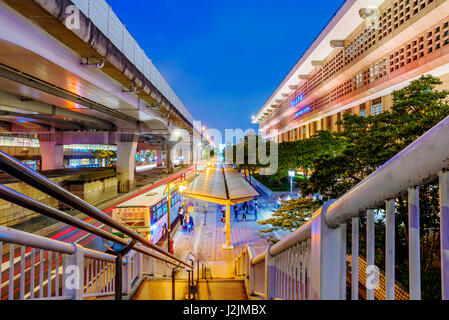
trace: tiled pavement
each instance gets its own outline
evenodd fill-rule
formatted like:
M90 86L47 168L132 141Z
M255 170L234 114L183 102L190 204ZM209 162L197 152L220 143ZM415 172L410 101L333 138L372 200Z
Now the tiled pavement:
M225 241L224 222L220 221L221 217L221 213L219 212L218 205L197 200L193 200L192 203L198 203L195 212L191 214L194 218L194 230L189 233L179 229L174 238L174 245L175 255L185 258L189 251L198 252L209 262L232 262L248 244L252 244L257 255L265 251L269 243L260 236L259 232L263 227L258 224L255 220L255 216L251 213L247 216L247 221L242 221L242 215L239 216L239 221L234 221L234 216L232 206L231 209L231 243L235 246L235 250L222 250L221 247ZM274 204L270 209L261 209L258 217L259 221L267 218L271 215ZM261 198L258 203L262 207L268 202ZM208 214L203 214L206 208Z

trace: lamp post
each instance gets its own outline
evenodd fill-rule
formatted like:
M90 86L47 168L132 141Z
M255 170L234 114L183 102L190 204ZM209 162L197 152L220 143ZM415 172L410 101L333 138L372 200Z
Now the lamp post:
M296 175L296 172L294 170L290 170L289 169L288 174L290 178L290 194L292 200L293 198L293 180Z

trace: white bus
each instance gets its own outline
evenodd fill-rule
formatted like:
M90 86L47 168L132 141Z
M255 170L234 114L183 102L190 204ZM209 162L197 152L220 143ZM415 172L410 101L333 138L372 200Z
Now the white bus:
M164 191L167 185L163 185L155 188L123 203L114 207L112 214L113 219L119 221L127 226L156 244L166 235L168 227L167 221L168 213L167 193L164 197ZM171 219L172 227L178 216L178 210L182 202L181 197L176 186L170 190L171 194ZM114 234L124 238L126 236L116 230L112 230Z

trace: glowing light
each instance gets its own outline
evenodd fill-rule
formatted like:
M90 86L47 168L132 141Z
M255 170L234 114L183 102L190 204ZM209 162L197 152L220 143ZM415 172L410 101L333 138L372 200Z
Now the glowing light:
M295 107L297 105L302 101L304 100L304 96L305 95L301 94L299 95L294 99L291 101L291 107Z
M292 178L296 176L296 172L293 170L289 170L288 173L289 177L293 177Z
M311 111L311 107L310 105L306 107L302 109L301 109L295 113L294 117L297 118L301 116L310 111Z

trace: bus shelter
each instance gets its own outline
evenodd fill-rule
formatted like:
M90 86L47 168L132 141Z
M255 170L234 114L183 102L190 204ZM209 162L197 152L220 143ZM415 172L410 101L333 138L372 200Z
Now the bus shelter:
M225 224L226 238L226 243L222 245L222 250L233 250L234 248L230 239L231 235L230 210L231 205L235 205L249 201L260 195L247 181L247 180L238 173L229 165L218 163L213 167L209 167L189 185L184 193L190 197L201 200L226 206Z

